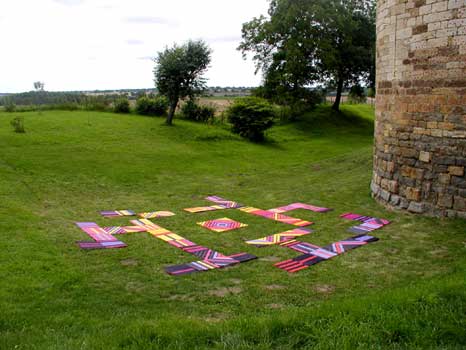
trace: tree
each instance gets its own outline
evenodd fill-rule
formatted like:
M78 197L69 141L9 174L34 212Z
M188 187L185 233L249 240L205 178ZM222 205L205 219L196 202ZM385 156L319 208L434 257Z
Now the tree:
M45 83L38 81L36 82L34 82L34 89L39 92L40 91L44 91Z
M188 97L193 98L203 92L206 87L206 81L202 76L206 71L211 60L211 51L207 44L202 41L189 41L181 46L175 45L171 48L166 48L163 52L159 52L155 61L156 65L154 69L155 84L160 94L166 97L169 101L169 111L166 122L168 125L172 125L173 117L180 98L184 98Z
M338 111L343 87L366 80L371 86L374 80L375 52L375 0L272 0L269 9L269 17L261 16L243 25L242 34L243 41L238 48L245 55L252 51L257 70L264 71L264 82L269 91L287 91L299 99L302 88L331 81L335 83L337 90L337 97L333 108Z

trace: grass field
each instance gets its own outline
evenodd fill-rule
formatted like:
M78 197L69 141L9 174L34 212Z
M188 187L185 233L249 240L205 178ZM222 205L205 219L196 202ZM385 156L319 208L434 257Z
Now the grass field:
M27 134L15 134L9 124L15 114L0 113L0 349L408 349L425 348L460 349L466 347L466 221L426 218L386 210L371 199L369 191L372 163L373 113L369 106L345 106L343 115L332 113L328 107L320 107L297 123L277 126L269 132L267 144L251 144L233 135L224 127L203 125L177 120L174 127L163 126L164 119L90 112L61 112L23 113ZM273 266L275 262L297 256L296 252L280 247L258 249L246 245L243 241L288 230L289 226L236 211L190 214L183 212L183 208L208 204L202 198L213 193L263 210L299 201L334 208L334 212L319 214L298 210L288 215L315 221L315 232L301 240L323 245L352 236L345 230L356 223L339 219L337 215L348 211L390 219L392 224L374 233L380 241L291 275ZM103 225L128 224L128 219L101 219L97 211L112 209L132 209L136 211L172 210L177 216L156 220L158 224L198 243L227 254L246 252L257 255L259 259L230 268L174 278L164 273L164 266L195 261L193 257L143 233L121 237L130 246L121 250L80 251L74 241L88 238L74 226L74 221L93 221ZM225 216L249 224L247 228L217 235L198 226L195 222Z

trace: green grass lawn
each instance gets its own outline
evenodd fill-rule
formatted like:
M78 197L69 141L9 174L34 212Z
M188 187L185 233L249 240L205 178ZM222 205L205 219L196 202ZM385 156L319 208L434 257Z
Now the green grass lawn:
M267 144L251 144L233 135L224 127L203 125L177 120L174 127L163 126L163 119L92 112L60 112L24 113L26 134L15 134L9 124L15 114L0 113L0 349L351 349L386 348L390 349L441 348L459 349L466 347L466 221L426 218L386 210L371 199L369 188L372 166L373 112L369 106L344 106L342 115L332 113L328 107L320 107L297 123L278 126L269 131ZM320 214L297 210L288 215L315 221L314 232L301 240L323 245L352 236L347 229L356 223L337 218L339 214L349 211L389 219L392 224L374 233L381 240L291 275L273 266L274 262L295 257L298 253L282 247L258 248L247 246L244 241L288 230L292 227L237 211L188 214L182 208L209 204L202 199L210 193L263 209L299 202L334 208L334 212ZM73 225L77 221L93 221L105 226L127 224L129 219L102 219L98 210L131 209L137 211L170 210L176 213L175 217L156 219L157 223L193 241L226 254L245 252L257 255L259 259L229 268L173 278L163 272L165 266L190 262L197 259L144 233L125 236L121 239L129 245L126 249L81 251L74 242L89 238ZM247 228L220 234L203 229L194 223L225 216L249 224Z

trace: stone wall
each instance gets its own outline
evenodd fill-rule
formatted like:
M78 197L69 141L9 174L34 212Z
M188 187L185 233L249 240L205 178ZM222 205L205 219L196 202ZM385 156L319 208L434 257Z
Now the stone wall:
M377 37L377 89L374 164L372 191L377 200L389 206L408 210L412 212L438 216L461 217L466 218L466 179L465 175L466 157L466 0L378 0Z

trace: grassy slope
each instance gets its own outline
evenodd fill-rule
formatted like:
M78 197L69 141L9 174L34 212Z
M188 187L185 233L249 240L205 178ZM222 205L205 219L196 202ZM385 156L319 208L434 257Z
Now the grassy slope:
M370 198L372 135L372 111L367 106L345 106L345 116L332 114L328 108L321 107L298 123L276 127L269 132L271 143L256 145L242 141L221 128L176 121L176 127L165 127L160 119L87 112L24 113L27 134L14 134L9 125L12 114L0 114L0 277L0 349L109 349L208 348L231 349L351 348L466 347L465 326L466 301L465 282L465 221L433 219L386 211ZM273 266L274 261L297 256L294 251L277 247L258 249L246 246L242 241L287 230L288 226L235 211L192 215L182 212L182 208L207 204L202 198L208 194L216 194L265 209L299 201L336 208L335 212L324 214L295 211L289 215L315 221L316 232L302 240L322 245L351 236L346 230L355 223L338 219L337 214L348 211L390 219L394 223L375 234L382 240L291 276ZM159 224L196 242L225 253L249 252L262 258L232 268L176 278L164 274L162 266L193 261L193 257L143 233L122 237L129 245L128 249L86 252L78 250L73 241L87 238L72 225L76 221L94 221L103 225L110 223L96 215L102 209L173 210L178 216L157 220ZM225 216L250 224L248 228L221 234L210 233L194 224L198 221ZM126 224L128 219L112 219L110 225Z

